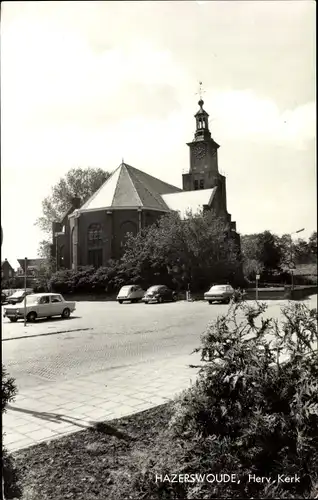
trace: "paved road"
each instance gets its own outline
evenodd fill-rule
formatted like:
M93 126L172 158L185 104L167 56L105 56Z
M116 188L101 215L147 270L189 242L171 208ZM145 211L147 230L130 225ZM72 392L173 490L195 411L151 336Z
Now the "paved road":
M78 302L75 317L69 320L50 320L40 321L27 327L27 332L31 335L39 335L45 331L53 333L62 330L78 330L73 332L55 334L2 342L3 361L9 372L16 380L20 390L24 388L34 388L39 385L55 383L123 366L129 366L188 354L200 344L200 337L209 322L229 310L227 305L209 305L203 302L180 302L157 305L131 304L120 305L115 302ZM18 337L25 331L23 322L11 323L3 319L3 337L8 338ZM279 317L280 307L283 301L269 301L268 315ZM315 295L308 302L313 307L318 303Z

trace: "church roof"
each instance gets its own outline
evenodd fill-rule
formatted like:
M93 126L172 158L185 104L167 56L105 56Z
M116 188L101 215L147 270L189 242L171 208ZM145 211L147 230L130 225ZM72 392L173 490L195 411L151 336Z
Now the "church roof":
M179 212L181 218L185 219L187 215L187 212L191 211L194 215L202 210L204 205L211 206L217 187L213 187L215 188L201 190L187 191L182 191L177 193L167 194L163 194L162 197L165 202L170 210L177 211Z
M90 198L79 210L78 212L104 209L109 208L146 208L159 211L168 212L169 208L161 195L170 193L183 192L180 188L166 183L144 172L124 163L122 163L96 192Z

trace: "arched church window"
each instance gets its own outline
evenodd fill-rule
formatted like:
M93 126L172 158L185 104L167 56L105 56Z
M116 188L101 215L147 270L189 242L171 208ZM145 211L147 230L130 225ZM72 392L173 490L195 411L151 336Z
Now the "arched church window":
M88 249L87 258L87 264L99 269L103 264L103 235L102 228L101 224L97 223L93 223L88 227L87 238L87 251Z
M98 247L102 246L102 229L101 224L94 223L89 226L88 231L87 237L88 241L88 246L91 247Z
M204 179L200 179L200 189L204 189Z

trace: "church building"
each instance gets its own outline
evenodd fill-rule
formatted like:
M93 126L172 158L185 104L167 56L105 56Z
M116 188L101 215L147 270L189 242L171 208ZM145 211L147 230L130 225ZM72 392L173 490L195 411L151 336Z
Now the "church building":
M74 198L70 209L61 220L53 223L53 236L52 253L57 259L57 268L77 269L78 266L92 265L98 267L106 265L109 260L118 258L122 255L127 233L135 234L143 228L154 223L163 215L172 211L177 211L182 219L190 209L194 213L204 210L213 210L216 217L221 217L225 219L234 238L239 239L236 229L236 223L232 221L227 209L226 194L226 179L218 170L218 145L211 136L208 119L209 115L203 108L204 102L199 99L199 111L195 114L196 128L193 141L188 143L190 155L189 172L182 175L183 189L169 184L123 162L94 194L82 206L78 198Z

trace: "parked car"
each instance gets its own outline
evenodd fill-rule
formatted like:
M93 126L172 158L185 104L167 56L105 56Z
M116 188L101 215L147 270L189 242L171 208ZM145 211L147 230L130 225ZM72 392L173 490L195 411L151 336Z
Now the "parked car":
M177 294L166 286L164 285L154 285L156 286L151 286L146 292L142 300L146 304L152 302L163 303L161 302L175 301L177 298Z
M7 297L5 293L1 292L1 305L4 305L8 303L8 301Z
M237 297L237 293L232 286L227 284L228 285L213 285L210 289L209 291L204 294L204 299L210 303L208 304L212 304L214 302L226 303L227 304L231 301L232 297L235 301Z
M8 304L16 304L21 302L24 300L25 296L29 295L33 293L33 291L34 290L30 289L23 290L18 290L8 297Z
M68 319L76 307L75 302L67 301L59 294L49 293L41 293L37 294L31 294L26 297L26 317L29 322L33 322L38 318L57 316L62 316L62 318ZM11 322L15 322L19 319L24 319L24 304L16 304L14 305L9 305L4 308L4 317L8 317Z
M132 303L140 301L143 297L145 293L145 291L138 285L124 285L120 290L117 296L117 301L121 304L125 301L129 301Z

